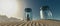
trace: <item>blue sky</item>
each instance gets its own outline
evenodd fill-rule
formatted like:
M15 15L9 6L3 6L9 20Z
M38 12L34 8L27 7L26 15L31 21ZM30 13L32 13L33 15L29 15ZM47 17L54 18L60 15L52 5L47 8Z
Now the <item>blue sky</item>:
M33 12L33 17L36 19L41 18L39 17L40 15L40 7L46 5L48 5L52 11L53 15L53 18L59 20L60 20L60 0L25 0L26 4L25 2L26 6L25 4L26 8L32 8Z

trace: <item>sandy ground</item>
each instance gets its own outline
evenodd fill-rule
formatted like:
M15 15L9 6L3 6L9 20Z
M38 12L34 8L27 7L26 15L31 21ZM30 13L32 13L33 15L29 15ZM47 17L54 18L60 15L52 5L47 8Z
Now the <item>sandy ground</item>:
M36 21L26 21L14 22L4 22L0 23L0 26L60 26L60 22L56 21L46 20L36 20L38 21L34 20Z

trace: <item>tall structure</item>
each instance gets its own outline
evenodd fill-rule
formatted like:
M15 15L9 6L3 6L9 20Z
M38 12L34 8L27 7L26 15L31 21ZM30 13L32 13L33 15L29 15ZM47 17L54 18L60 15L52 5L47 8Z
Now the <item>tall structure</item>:
M52 17L52 13L50 9L49 10L49 6L42 6L40 9L40 18L43 19L51 19Z
M27 21L25 20L30 21L32 20L32 9L30 8L25 8L25 16L24 20Z

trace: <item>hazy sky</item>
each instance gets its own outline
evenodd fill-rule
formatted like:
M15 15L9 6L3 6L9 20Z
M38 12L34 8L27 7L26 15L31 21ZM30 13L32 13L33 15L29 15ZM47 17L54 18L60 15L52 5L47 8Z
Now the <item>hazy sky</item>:
M22 19L24 16L24 8L32 8L33 12L33 15L34 19L40 19L40 16L39 18L40 14L40 8L41 6L48 5L52 11L54 19L59 19L60 21L60 11L59 13L60 9L60 0L18 0L20 1L16 0L0 0L0 14L2 15L6 15L10 17L10 16L14 16L14 17Z
M1 15L5 15L9 17L13 16L12 17L23 19L21 18L25 17L23 15L24 5L24 1L20 0L21 1L15 0L0 0L0 13Z

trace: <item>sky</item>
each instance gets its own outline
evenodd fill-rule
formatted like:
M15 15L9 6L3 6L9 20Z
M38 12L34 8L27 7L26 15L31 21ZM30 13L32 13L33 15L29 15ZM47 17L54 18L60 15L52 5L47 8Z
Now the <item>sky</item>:
M23 15L24 6L24 2L23 1L13 0L0 0L0 15L5 15L9 17L10 19L10 17L14 17L17 18L22 19Z
M60 0L25 0L27 4L26 5L27 7L32 8L33 12L33 15L34 19L39 19L40 13L40 7L43 6L48 5L50 8L52 12L53 16L52 18L58 20L60 20L60 11L59 13L60 9Z
M18 18L23 19L24 15L24 9L27 8L31 8L32 9L32 13L34 14L32 14L34 19L38 19L36 20L40 19L40 7L46 5L48 5L52 11L53 15L52 19L53 18L59 20L60 20L60 11L59 13L60 9L59 10L60 6L60 0L18 0L20 1L16 0L0 0L0 14L3 15L7 15L9 17L13 16L14 17Z

